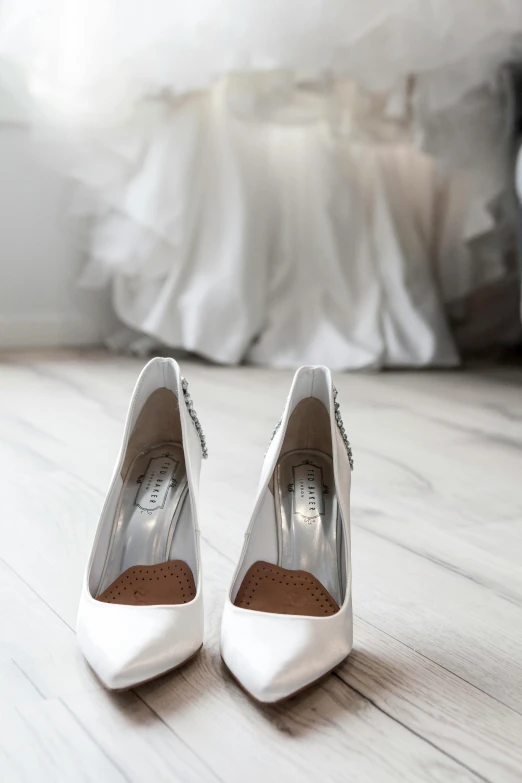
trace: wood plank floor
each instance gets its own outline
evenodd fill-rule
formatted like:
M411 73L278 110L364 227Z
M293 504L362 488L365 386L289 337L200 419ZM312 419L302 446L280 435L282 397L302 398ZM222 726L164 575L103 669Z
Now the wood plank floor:
M206 643L201 655L183 669L124 695L106 694L83 661L74 634L75 616L85 563L120 440L128 400L143 360L109 356L98 351L3 355L0 368L0 780L6 783L229 781L233 783L297 782L432 783L479 781L519 783L522 779L522 370L341 375L335 378L344 419L355 454L352 497L355 650L323 683L283 705L261 708L240 691L224 670L219 656L218 636L222 605L241 546L266 445L284 404L292 373L251 368L221 368L193 362L182 363L210 448L201 484Z

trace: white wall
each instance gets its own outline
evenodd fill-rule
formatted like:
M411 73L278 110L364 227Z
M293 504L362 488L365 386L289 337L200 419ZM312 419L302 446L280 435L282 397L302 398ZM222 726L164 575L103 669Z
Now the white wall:
M28 130L21 121L3 115L0 119L0 348L97 344L116 327L107 292L94 292L77 289L76 282L82 263L80 252L73 235L73 225L67 218L68 185L47 164Z

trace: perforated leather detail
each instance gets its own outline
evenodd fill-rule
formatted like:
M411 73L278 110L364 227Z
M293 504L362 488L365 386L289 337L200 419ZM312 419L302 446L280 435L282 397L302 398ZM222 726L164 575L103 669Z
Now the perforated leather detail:
M246 609L274 613L325 617L339 612L339 606L330 594L316 578L307 571L286 569L264 561L258 561L251 566L245 575L234 602L236 606Z
M179 560L174 560L151 566L139 565L128 568L101 594L97 597L98 601L114 604L140 606L181 604L190 602L196 595L196 589L192 572L186 562Z

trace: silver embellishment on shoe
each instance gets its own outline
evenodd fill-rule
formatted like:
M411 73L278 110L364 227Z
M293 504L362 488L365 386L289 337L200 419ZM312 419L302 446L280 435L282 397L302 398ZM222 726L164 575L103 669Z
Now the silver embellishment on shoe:
M188 390L188 381L182 376L181 382L184 400L200 441L203 459L208 459L208 450L206 444L206 439L198 417L194 408Z
M280 427L282 423L282 417L283 419L282 415L281 417L273 431L268 445L267 451L266 451L264 456L266 457L268 450L274 439L276 434Z
M353 455L352 454L352 449L345 430L340 412L340 407L337 398L338 393L336 388L334 386L333 388L334 408L337 425L342 439L346 449L351 470L353 471L354 467Z

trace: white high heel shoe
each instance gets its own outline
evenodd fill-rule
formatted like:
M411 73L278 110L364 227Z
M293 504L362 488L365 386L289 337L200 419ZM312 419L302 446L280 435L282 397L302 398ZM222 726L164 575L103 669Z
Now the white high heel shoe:
M203 642L203 620L197 503L201 458L207 456L205 439L188 393L188 387L174 359L155 358L144 367L135 388L128 413L123 442L102 512L84 582L78 615L77 632L80 647L90 665L108 689L125 689L154 678L180 665L197 653Z
M352 649L353 627L351 585L351 558L349 502L352 462L351 449L343 426L330 371L322 366L309 366L297 370L283 415L275 430L264 461L257 498L242 554L224 610L221 637L221 656L233 676L250 695L260 702L273 703L289 697L315 682L341 662Z

